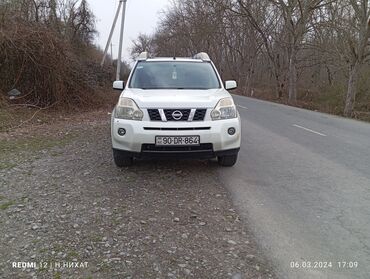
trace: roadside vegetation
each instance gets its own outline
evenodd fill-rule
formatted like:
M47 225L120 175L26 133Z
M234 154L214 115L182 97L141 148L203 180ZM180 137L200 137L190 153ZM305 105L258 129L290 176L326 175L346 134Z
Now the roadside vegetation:
M240 86L239 94L281 102L340 115L370 120L370 81L368 77L370 70L369 59L370 9L368 0L305 0L263 0L259 1L245 0L187 0L181 1L175 0L163 15L155 34L141 34L134 42L132 53L133 58L142 51L148 51L154 56L191 56L195 53L202 51L208 52L219 68L224 79L236 78Z
M23 121L40 119L40 115L47 110L79 111L103 106L111 105L114 95L109 92L114 74L111 57L103 68L99 65L103 53L94 44L94 40L97 33L95 26L95 18L86 0L79 1L75 0L33 0L0 0L0 130L10 127L16 127Z

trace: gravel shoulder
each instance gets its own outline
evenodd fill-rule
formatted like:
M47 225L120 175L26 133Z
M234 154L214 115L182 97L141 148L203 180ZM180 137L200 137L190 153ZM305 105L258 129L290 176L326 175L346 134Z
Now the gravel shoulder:
M102 112L72 125L65 121L53 126L48 125L0 135L0 278L275 278L269 264L259 250L251 234L233 207L228 193L219 181L217 173L218 165L213 161L137 161L133 167L121 169L116 168L112 160L109 130L109 116ZM37 263L37 267L14 268L13 263ZM67 268L65 263L75 263Z

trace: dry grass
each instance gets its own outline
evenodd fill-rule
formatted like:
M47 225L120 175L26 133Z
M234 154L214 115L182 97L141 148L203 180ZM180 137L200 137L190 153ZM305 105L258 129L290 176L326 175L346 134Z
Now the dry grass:
M97 92L102 102L98 108L85 106L80 108L76 107L69 108L67 109L58 107L54 108L48 108L42 109L20 105L6 105L0 108L0 140L1 138L1 133L6 132L11 132L16 130L33 129L40 126L49 125L55 125L55 123L69 121L71 125L86 118L99 119L102 112L106 115L111 112L118 99L119 95L111 90Z

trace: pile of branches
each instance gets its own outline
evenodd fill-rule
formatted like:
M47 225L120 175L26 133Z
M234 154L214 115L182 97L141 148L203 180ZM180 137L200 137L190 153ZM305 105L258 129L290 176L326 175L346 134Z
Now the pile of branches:
M0 91L3 95L15 88L22 93L10 102L19 103L42 108L53 106L68 108L95 106L100 105L105 99L98 93L112 77L111 68L102 69L86 53L87 47L83 48L86 54L82 55L73 46L51 29L44 26L19 22L15 25L6 26L0 30Z

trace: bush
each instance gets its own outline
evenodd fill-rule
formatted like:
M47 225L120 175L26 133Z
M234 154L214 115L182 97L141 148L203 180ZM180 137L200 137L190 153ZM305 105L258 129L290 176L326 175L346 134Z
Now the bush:
M101 69L100 65L86 57L76 55L76 51L71 44L69 44L49 29L41 25L34 25L30 26L19 22L16 27L12 26L3 30L0 35L0 91L7 92L15 87L24 94L21 97L21 102L41 107L45 107L53 105L65 107L74 107L86 105L98 105L101 101L97 91L109 81L112 74L110 69Z

